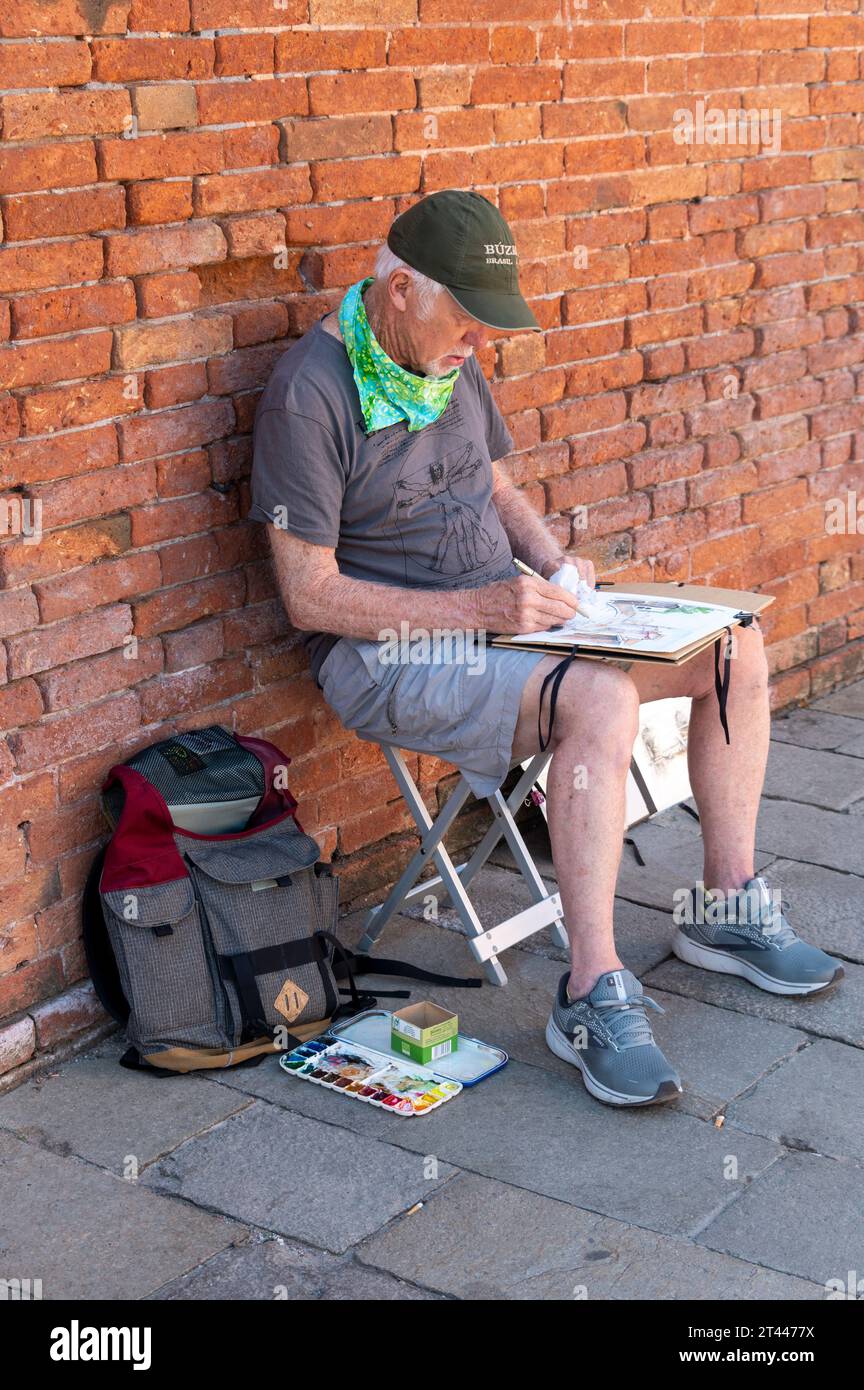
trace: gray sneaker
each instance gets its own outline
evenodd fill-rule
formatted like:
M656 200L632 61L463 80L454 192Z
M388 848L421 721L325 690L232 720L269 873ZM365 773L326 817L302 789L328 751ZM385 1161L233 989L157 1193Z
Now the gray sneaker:
M555 1003L546 1028L546 1043L557 1056L579 1067L587 1090L600 1101L615 1106L635 1106L662 1103L675 1099L682 1091L681 1081L655 1043L644 1005L663 1013L661 1007L643 994L640 983L628 969L604 972L587 996L571 1002L567 993L568 972L561 977Z
M712 895L700 883L688 895L684 922L679 922L672 945L675 955L687 963L720 973L738 976L769 992L782 995L808 995L829 989L844 977L844 971L839 962L821 950L802 941L789 924L763 877L754 877L735 893Z

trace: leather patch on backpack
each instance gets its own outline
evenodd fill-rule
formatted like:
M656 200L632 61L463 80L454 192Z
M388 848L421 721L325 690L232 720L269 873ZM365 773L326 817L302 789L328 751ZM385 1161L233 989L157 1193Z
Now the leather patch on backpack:
M303 989L289 978L283 982L274 1004L275 1009L290 1023L299 1017L302 1013L309 1001L309 997Z

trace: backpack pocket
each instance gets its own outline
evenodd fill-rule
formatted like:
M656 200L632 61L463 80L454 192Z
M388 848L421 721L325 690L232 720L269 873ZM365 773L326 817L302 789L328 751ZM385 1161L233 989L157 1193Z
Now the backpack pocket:
M339 1001L326 942L314 933L335 928L339 881L315 872L320 854L318 846L289 816L246 838L236 837L229 842L194 839L178 834L175 841L187 860L228 1000L234 1045L266 1029L285 1028L331 1017Z
M131 1008L127 1029L131 1041L144 1045L151 1043L189 1043L201 1046L224 1046L227 1009L215 992L215 969L207 959L200 915L190 877L155 885L103 892L101 897L107 930L116 957L123 991Z

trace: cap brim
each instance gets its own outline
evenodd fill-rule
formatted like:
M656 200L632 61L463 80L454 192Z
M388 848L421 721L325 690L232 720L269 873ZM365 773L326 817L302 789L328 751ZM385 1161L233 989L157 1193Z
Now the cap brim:
M493 294L484 290L472 290L446 285L446 289L466 312L486 326L504 331L525 330L544 331L521 294Z

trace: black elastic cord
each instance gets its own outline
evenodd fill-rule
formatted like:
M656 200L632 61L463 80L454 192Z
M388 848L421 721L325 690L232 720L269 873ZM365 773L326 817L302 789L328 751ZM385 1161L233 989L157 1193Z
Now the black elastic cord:
M575 645L568 655L562 659L556 667L546 675L541 688L538 710L538 737L540 752L545 751L551 738L555 715L558 694L564 675L572 662L579 654L579 650ZM549 720L547 736L544 741L542 731L542 714L543 700L546 689L551 680L552 684L550 698Z
M721 681L719 666L722 637L717 638L714 645L714 665L715 687L719 708L719 714L727 745L731 743L726 710L731 672L731 665L733 642L732 625L725 628L728 638L724 659L724 673ZM740 627L748 627L757 620L757 615L750 612L739 612L736 616Z
M717 638L714 645L714 665L715 687L719 708L719 716L727 745L731 743L726 710L731 670L732 640L732 630L730 625L725 628L728 638L724 658L724 668L722 680L720 674L720 654L722 637Z

